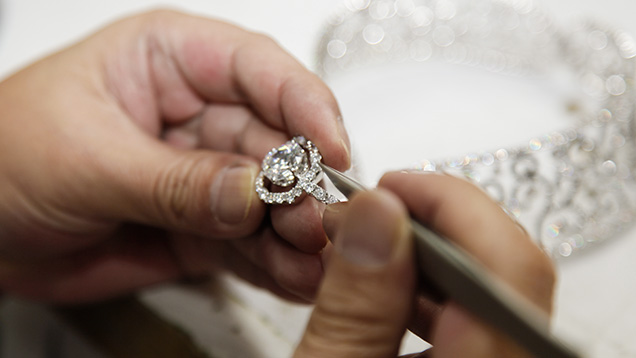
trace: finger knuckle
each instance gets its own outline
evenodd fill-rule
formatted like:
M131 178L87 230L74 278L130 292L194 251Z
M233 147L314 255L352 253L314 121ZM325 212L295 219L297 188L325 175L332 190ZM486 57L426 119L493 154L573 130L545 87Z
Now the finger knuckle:
M202 177L196 173L203 167L200 159L181 158L171 164L165 167L156 178L152 190L152 196L155 206L159 212L160 216L170 223L180 222L189 217L188 213L192 211L196 204L193 199L201 196L196 194L198 188L201 187L196 181Z

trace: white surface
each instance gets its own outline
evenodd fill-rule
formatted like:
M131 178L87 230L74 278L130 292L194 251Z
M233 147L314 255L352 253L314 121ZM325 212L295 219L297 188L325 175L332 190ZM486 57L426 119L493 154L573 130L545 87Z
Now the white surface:
M308 66L313 65L313 51L326 18L341 1L337 0L305 1L283 0L198 0L171 1L127 0L98 1L94 0L0 0L0 77L4 77L16 69L41 56L83 36L113 19L147 8L168 5L201 14L224 18L241 25L270 35ZM636 266L636 232L632 230L619 238L578 257L567 259L559 263L560 279L558 291L556 329L576 339L592 356L606 358L636 356L636 345L632 339L636 334ZM255 292L246 286L230 284L226 290L227 306L221 314L227 323L233 321L241 333L227 336L228 331L213 322L220 314L209 309L214 302L205 295L171 289L153 291L146 296L147 301L164 310L165 314L190 329L203 347L216 348L218 357L282 357L289 353L301 331L308 309L288 306L260 292ZM636 2L631 0L545 0L536 2L546 9L564 26L578 19L593 18L636 34ZM538 128L525 126L528 121L514 122L504 131L492 131L493 137L473 136L480 123L471 117L472 122L457 123L451 140L442 140L448 136L426 134L450 129L438 128L423 128L407 132L426 138L425 157L436 158L466 152L482 141L503 145L508 140L522 139L518 135ZM364 113L364 103L347 94L346 85L341 85L335 93L342 93L341 102L345 118L352 130L363 131L365 127L355 123ZM519 106L551 100L530 84L506 84L503 79L502 85L514 87L529 94L527 98L511 97L508 101L518 101ZM386 105L386 117L408 115L408 107ZM537 108L535 114L558 115L559 109L554 106L549 108ZM36 327L21 330L22 334L39 336L36 320L30 320ZM2 323L5 330L25 316L18 315ZM29 340L23 337L13 342L23 342L27 348ZM20 346L14 344L11 349L20 353ZM409 166L410 162L399 163L398 167Z

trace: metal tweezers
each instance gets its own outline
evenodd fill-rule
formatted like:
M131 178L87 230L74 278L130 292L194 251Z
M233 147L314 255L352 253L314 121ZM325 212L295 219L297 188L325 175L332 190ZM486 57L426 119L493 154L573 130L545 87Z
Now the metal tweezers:
M464 250L421 224L411 217L412 230L416 245L417 261L421 276L444 295L508 336L536 357L543 358L581 358L580 354L552 334L549 329L549 318L545 313L508 285L496 277ZM362 184L334 169L321 163L323 171L337 189L348 198L358 192L367 190Z

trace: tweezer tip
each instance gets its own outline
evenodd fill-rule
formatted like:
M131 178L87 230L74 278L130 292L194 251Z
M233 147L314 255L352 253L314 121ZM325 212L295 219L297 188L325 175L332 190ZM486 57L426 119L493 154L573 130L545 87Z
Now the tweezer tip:
M319 163L323 169L323 171L330 180L333 185L339 191L345 196L349 198L357 192L362 191L367 191L366 187L352 178L322 163Z

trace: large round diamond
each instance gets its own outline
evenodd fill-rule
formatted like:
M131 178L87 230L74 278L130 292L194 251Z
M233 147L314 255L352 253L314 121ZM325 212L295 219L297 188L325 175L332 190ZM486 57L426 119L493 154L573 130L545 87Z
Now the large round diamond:
M271 150L264 159L262 166L264 174L273 184L284 187L292 185L295 181L295 174L305 172L309 165L307 156L305 151L299 144L294 141L290 141L279 147Z

